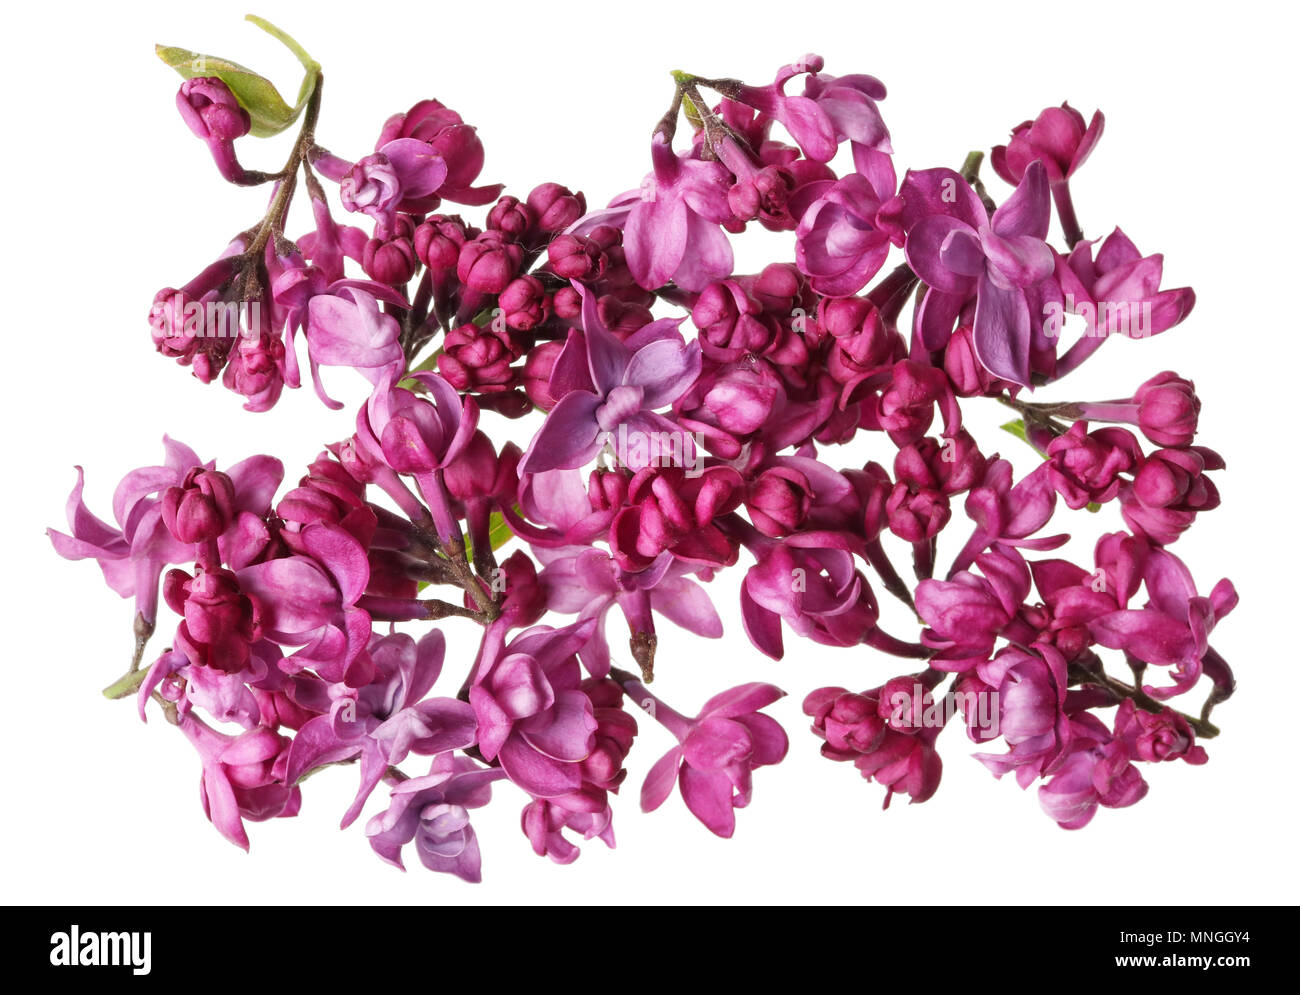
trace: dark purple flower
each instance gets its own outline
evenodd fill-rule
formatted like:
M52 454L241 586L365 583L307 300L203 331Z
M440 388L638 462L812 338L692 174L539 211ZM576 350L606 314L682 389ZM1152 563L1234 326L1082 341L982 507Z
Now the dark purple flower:
M974 343L981 363L995 375L1020 385L1029 385L1030 355L1039 310L1030 307L1037 300L1029 291L1053 275L1056 259L1045 241L1050 213L1048 178L1042 164L1031 164L1016 191L989 219L982 204L960 176L929 177L940 181L926 186L914 182L911 195L905 180L903 198L918 195L930 212L908 230L905 249L910 266L931 289L918 318L926 348L942 348L958 312L972 296L977 300L973 330ZM942 180L953 182L953 196L943 199Z
M614 435L641 443L624 461L633 471L645 467L652 441L667 437L686 445L683 430L655 410L671 404L691 386L699 375L701 360L699 343L686 343L677 328L680 319L664 319L648 325L621 343L599 318L593 294L583 292L583 333L571 333L563 354L557 360L550 387L559 400L532 441L519 468L522 474L585 466Z
M367 651L374 665L374 678L364 686L353 690L344 686L333 689L329 712L311 719L301 727L290 748L287 769L288 783L295 783L314 768L350 760L360 760L361 786L340 823L344 828L353 822L390 765L400 764L409 753L430 756L471 746L475 740L475 716L469 704L452 698L425 698L441 673L445 652L445 640L441 632L432 629L417 643L404 633L372 638Z
M484 807L491 799L491 784L504 776L500 770L485 768L466 757L447 752L435 756L429 774L400 781L393 789L389 808L366 824L366 833L375 852L385 861L405 870L401 855L404 845L414 842L420 862L429 870L454 874L467 882L476 883L481 880L481 856L476 836L469 820L469 809Z

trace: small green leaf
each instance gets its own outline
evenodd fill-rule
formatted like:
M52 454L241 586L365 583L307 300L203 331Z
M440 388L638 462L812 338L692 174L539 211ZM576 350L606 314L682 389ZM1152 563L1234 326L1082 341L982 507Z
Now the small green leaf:
M513 538L514 534L501 512L495 511L490 515L489 536L492 550L498 550ZM515 508L521 513L521 509Z
M306 69L295 106L289 106L272 83L261 75L231 60L175 47L158 45L154 48L160 59L186 79L201 77L216 77L225 82L240 104L249 114L251 121L250 133L256 137L269 137L286 130L298 118L315 88L320 75L320 66L289 36L264 20L250 15L248 19L288 47Z
M701 114L694 102L689 96L682 95L682 109L687 120L695 131L700 131L703 127L703 119Z
M1087 512L1096 513L1100 511L1102 507L1101 503L1093 502L1089 502L1086 506Z
M1017 419L999 426L1005 431L1016 437L1022 441L1028 443L1025 422L1021 419Z

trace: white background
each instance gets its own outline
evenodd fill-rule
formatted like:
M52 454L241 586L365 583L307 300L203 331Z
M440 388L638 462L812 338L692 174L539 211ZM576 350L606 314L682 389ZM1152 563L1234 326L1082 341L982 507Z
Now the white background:
M369 150L384 118L429 95L443 99L479 128L488 152L483 182L505 181L516 195L551 178L585 191L593 207L638 182L648 167L648 134L668 103L671 68L766 83L780 64L816 50L831 73L871 72L891 88L883 107L900 168L959 164L967 150L1003 142L1011 126L1062 100L1107 113L1106 135L1074 185L1079 216L1090 238L1121 225L1143 251L1166 253L1166 286L1194 285L1200 298L1190 321L1155 341L1110 343L1090 365L1045 398L1118 398L1162 368L1193 377L1205 402L1199 441L1224 452L1223 505L1176 545L1205 591L1227 574L1243 599L1213 640L1238 671L1240 693L1215 713L1225 735L1209 744L1209 766L1144 766L1152 791L1136 808L1102 811L1083 832L1060 831L1011 780L994 781L957 728L941 737L945 782L930 803L879 810L883 789L820 757L798 703L820 684L872 687L905 668L873 653L797 644L779 665L752 651L738 625L735 576L712 586L729 633L721 644L662 629L657 692L688 713L718 690L750 679L772 680L791 693L772 709L792 736L787 761L757 773L755 799L730 842L712 838L675 797L648 817L635 805L641 778L670 738L643 721L624 796L616 800L617 851L593 841L569 868L533 856L517 825L524 798L507 784L474 820L484 851L485 883L475 888L418 867L405 875L377 861L357 824L340 834L336 822L356 786L352 768L313 778L299 819L250 825L251 855L221 840L198 807L198 758L172 727L98 695L127 663L132 609L103 586L96 566L56 558L42 529L59 527L77 462L86 467L90 507L109 519L111 490L125 471L159 461L164 430L225 466L256 451L280 456L292 483L323 445L351 432L351 412L328 413L305 388L265 415L249 414L220 386L205 388L151 350L145 315L156 289L185 281L260 213L262 193L225 186L173 108L178 78L152 56L154 41L219 53L265 72L292 94L298 78L292 57L242 19L243 5L29 4L10 9L3 44L5 361L4 711L3 898L17 902L576 902L1233 903L1295 900L1296 848L1294 447L1287 445L1296 395L1295 26L1282 4L829 4L315 3L262 2L256 11L294 34L324 66L327 82L318 139L349 159ZM1014 439L997 439L998 412L966 404L981 443L1029 465ZM789 252L779 237L756 231L740 241L742 268ZM278 168L285 142L240 142L245 165ZM469 623L450 625L452 671L469 659ZM1075 514L1083 547L1119 522ZM329 385L351 403L362 399L357 378L336 369Z

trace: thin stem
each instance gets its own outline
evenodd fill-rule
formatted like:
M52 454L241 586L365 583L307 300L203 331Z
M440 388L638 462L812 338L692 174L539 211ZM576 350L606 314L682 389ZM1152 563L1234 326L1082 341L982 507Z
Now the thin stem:
M1106 673L1100 659L1094 653L1090 656L1096 667L1081 667L1080 680L1101 686L1121 699L1127 698L1133 700L1136 706L1152 714L1161 714L1168 706L1154 700L1140 687L1128 684ZM1204 715L1199 717L1169 709L1184 719L1196 734L1202 738L1207 739L1216 737L1220 732L1219 728L1205 719Z

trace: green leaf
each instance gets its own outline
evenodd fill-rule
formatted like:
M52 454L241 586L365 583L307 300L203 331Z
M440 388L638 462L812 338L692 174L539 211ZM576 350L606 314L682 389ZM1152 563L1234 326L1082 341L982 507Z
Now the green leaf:
M514 534L501 512L495 511L490 515L489 536L491 548L495 551L499 549L513 538ZM516 506L516 511L522 514L522 510Z
M159 45L154 48L160 59L186 79L201 77L216 77L225 82L240 104L249 114L251 121L251 134L257 137L269 137L286 130L298 118L315 88L320 76L320 66L289 36L262 19L249 15L248 19L288 47L306 69L295 106L289 106L274 85L264 77L241 65L230 60L177 47Z
M703 127L703 118L700 111L696 106L695 103L689 96L683 95L681 103L684 114L687 120L696 132L700 131Z
M1027 435L1025 423L1022 419L1017 419L999 426L1005 431L1027 443L1029 442Z

